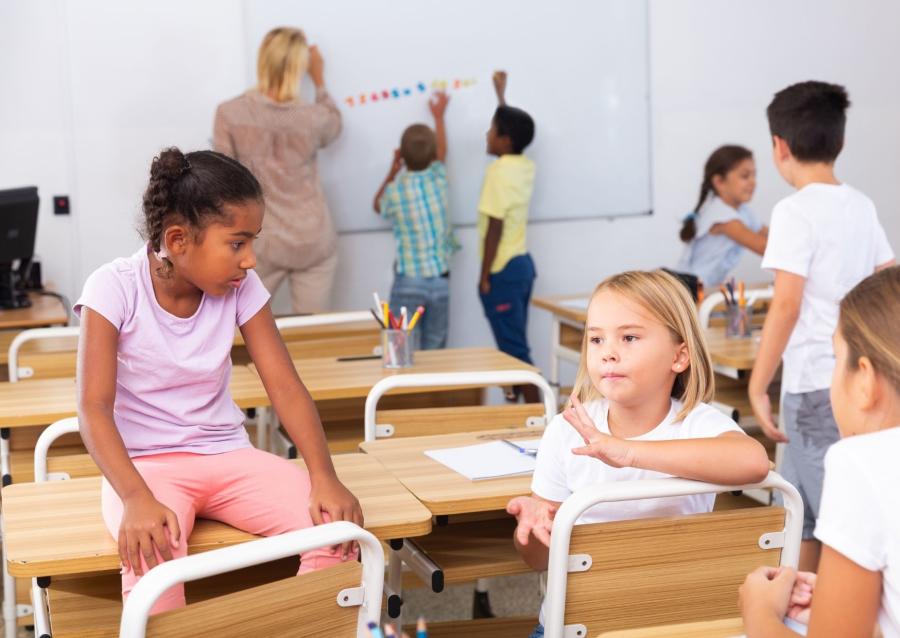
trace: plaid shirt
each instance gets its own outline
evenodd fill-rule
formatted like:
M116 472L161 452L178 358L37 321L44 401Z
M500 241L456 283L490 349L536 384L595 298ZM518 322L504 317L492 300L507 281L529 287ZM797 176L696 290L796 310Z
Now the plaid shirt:
M458 244L450 226L448 216L448 187L445 164L435 160L428 168L421 171L404 171L388 184L379 202L380 213L387 219L391 220L397 249L396 272L409 277L438 277L449 271L449 258L458 248Z

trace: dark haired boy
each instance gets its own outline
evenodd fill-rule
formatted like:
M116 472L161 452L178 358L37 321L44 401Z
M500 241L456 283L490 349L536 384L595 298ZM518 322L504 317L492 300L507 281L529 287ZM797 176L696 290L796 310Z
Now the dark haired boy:
M434 130L423 124L410 125L402 134L400 148L395 150L391 168L375 197L374 211L392 222L396 246L395 273L390 296L391 311L399 318L400 308L406 306L410 319L418 306L426 309L417 324L422 349L445 348L447 343L449 308L449 275L450 257L458 248L448 217L448 181L444 162L447 150L444 114L449 97L440 91L428 103L436 124Z
M487 167L478 207L478 224L482 261L479 286L480 297L498 347L502 351L528 363L532 363L527 337L527 313L536 272L533 261L527 251L526 234L528 211L533 189L535 170L534 162L522 153L534 137L535 127L532 118L523 110L505 104L506 72L498 71L492 76L499 104L494 114L487 136L487 153L499 158ZM537 389L532 386L517 387L507 397L515 401L523 393L527 402L538 402Z
M760 346L749 384L749 397L755 415L764 432L773 440L787 444L781 473L800 491L805 507L800 570L816 571L821 544L814 537L824 474L823 460L826 449L840 438L828 396L835 359L832 338L838 319L838 305L843 296L865 277L894 263L894 256L870 198L836 178L833 165L843 147L848 97L844 87L811 80L790 86L777 93L766 111L773 142L773 159L780 174L797 191L774 206L762 267L775 272L774 297L764 324ZM783 359L782 433L775 425L767 392L779 363Z

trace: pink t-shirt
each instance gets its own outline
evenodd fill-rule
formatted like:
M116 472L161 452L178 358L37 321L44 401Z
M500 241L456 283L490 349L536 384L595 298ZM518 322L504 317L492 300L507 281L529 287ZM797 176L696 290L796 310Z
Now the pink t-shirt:
M153 290L146 245L133 255L101 266L88 278L74 311L80 318L82 307L88 307L111 322L119 331L117 378L114 419L130 456L135 457L166 452L189 452L203 454L216 454L251 446L244 425L244 415L231 399L229 386L232 366L230 357L235 328L250 320L268 301L269 295L255 272L250 270L238 289L221 296L204 295L196 312L189 318L178 318L160 307Z

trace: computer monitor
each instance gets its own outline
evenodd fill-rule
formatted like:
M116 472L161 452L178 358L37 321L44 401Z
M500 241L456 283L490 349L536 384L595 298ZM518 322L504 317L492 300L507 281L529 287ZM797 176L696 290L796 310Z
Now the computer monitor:
M37 225L39 201L37 187L25 187L16 189L0 190L0 308L16 308L30 305L27 295L22 289L22 267L30 262L34 253Z

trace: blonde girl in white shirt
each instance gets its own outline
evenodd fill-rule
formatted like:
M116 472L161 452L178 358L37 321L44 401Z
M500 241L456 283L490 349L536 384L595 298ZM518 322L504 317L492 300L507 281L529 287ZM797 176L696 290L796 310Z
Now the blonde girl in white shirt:
M588 306L585 336L575 389L567 409L551 421L542 438L532 485L532 495L511 500L506 509L518 519L514 543L525 561L536 570L546 570L553 516L560 504L577 489L600 482L623 481L674 476L730 485L757 482L767 475L769 464L763 445L745 435L732 420L706 403L713 398L713 375L711 363L689 292L677 279L661 271L633 272L611 276L597 287ZM599 504L583 513L580 523L706 512L712 510L715 494ZM540 624L531 636L538 638L544 634Z
M825 456L825 476L821 506L814 533L823 546L817 574L786 569L760 568L749 575L739 592L746 633L750 637L780 638L798 635L781 624L785 615L808 624L808 637L871 638L877 621L885 638L900 638L900 506L895 490L900 483L900 331L896 323L900 312L900 266L890 266L863 280L841 301L839 321L833 340L836 359L830 390L832 408L843 440L831 446Z

